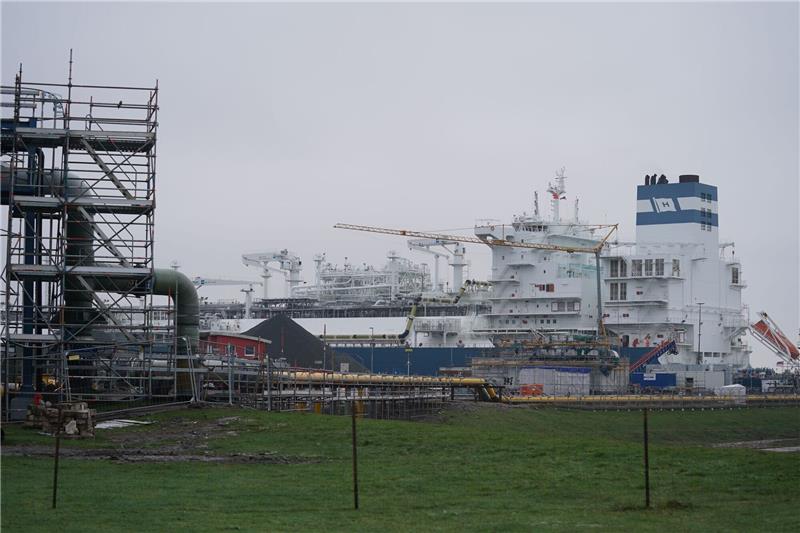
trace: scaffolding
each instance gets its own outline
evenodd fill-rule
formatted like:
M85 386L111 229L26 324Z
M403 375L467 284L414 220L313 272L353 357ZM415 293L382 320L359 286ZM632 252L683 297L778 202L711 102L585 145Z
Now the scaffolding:
M7 414L10 389L19 392L16 398L25 399L37 392L57 393L59 400L81 399L99 393L138 390L116 368L129 367L132 362L145 367L157 336L169 339L172 324L154 327L152 294L158 88L74 84L71 59L67 84L23 82L21 67L12 86L2 85L2 202L7 210L3 271L2 370ZM98 379L106 383L98 389Z

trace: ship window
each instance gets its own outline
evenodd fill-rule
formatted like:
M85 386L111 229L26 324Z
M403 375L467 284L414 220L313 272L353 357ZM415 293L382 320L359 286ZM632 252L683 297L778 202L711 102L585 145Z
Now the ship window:
M739 268L737 267L732 267L732 271L731 282L733 284L739 284L740 281L739 276Z
M614 278L619 277L619 260L615 259L610 260L610 277Z
M658 276L663 276L664 274L664 259L656 259L655 262L655 275Z
M619 284L615 282L610 284L610 300L615 301L619 299Z
M679 277L680 275L680 260L678 259L673 259L672 262L672 276Z
M629 316L629 314L627 313L623 313L622 316L624 318L628 318Z
M247 345L245 348L245 355L251 355L249 356L255 355L255 346L253 345Z
M554 284L547 284L546 292L554 292Z
M651 259L645 259L644 262L644 275L647 276L652 276L653 274L653 260Z
M640 259L636 259L631 261L631 271L632 269L631 275L634 277L638 277L642 276L642 260Z
M627 277L627 264L625 260L620 260L619 271L620 277Z

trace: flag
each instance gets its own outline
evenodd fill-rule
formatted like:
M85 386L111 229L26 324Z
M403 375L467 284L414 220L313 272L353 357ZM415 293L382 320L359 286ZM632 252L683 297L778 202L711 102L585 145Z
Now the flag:
M655 206L655 210L660 213L665 212L676 212L677 210L674 200L671 198L653 198L653 202Z

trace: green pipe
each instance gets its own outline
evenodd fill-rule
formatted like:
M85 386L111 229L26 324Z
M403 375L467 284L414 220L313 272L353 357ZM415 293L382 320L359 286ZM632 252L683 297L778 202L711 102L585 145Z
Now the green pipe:
M173 269L154 269L152 292L156 295L170 296L176 308L176 335L178 339L178 353L186 355L187 345L192 354L197 354L199 343L199 300L195 286L185 274Z

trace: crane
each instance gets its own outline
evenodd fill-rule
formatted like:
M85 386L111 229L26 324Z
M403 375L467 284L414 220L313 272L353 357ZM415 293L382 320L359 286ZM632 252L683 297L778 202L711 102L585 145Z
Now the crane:
M300 282L300 275L302 264L300 257L285 249L277 251L270 251L246 254L242 255L243 264L247 266L256 266L262 268L263 288L263 298L268 299L268 283L272 271L283 273L286 278L288 285L287 297L291 297L294 289ZM278 267L271 267L269 263L278 263Z
M437 239L410 239L408 242L409 249L431 254L435 258L434 267L434 278L433 280L434 290L439 290L439 257L449 257L448 254L442 253L432 249L435 247L441 247L450 254L452 258L449 264L453 267L453 290L462 285L463 281L463 267L467 264L464 260L465 249L458 241ZM452 250L447 246L454 246Z
M574 246L543 243L533 243L519 242L489 235L481 236L459 236L409 230L385 228L361 225L338 223L333 228L393 235L414 238L460 242L460 243L483 244L491 247L500 246L565 252L570 253L586 253L595 255L597 288L598 336L605 335L602 306L600 256L603 248L610 237L617 230L618 224L590 226L597 229L609 229L604 237L592 246Z
M234 280L196 277L191 281L197 289L199 289L204 286L208 286L212 285L219 286L247 286L247 288L241 289L241 292L245 293L245 318L250 318L251 313L253 286L262 284L262 282L243 280Z

